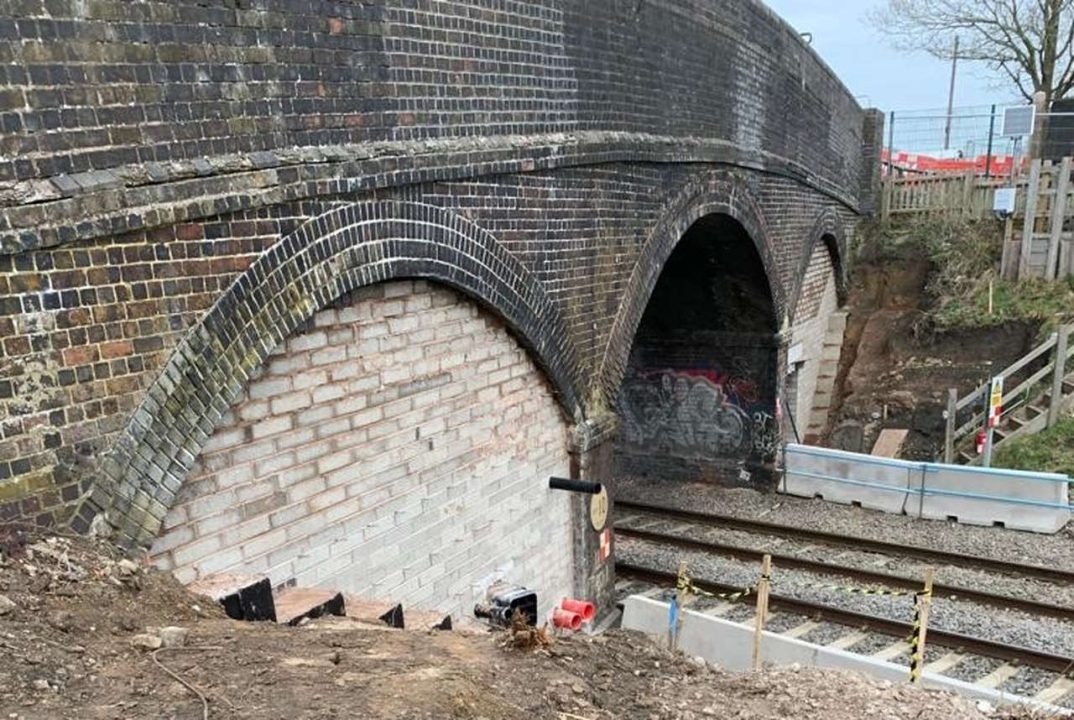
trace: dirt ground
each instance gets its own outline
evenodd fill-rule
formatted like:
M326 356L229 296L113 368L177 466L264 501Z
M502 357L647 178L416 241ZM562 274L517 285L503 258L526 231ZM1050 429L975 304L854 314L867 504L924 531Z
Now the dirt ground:
M836 405L827 443L833 447L868 453L882 428L910 428L900 456L910 459L933 460L942 450L944 430L943 412L949 387L956 387L962 394L990 377L992 369L1003 369L1034 346L1038 327L1032 323L1013 323L989 328L932 334L921 330L929 263L920 253L907 251L875 262L864 262L854 268L854 283L848 301L849 317L837 382Z
M746 675L725 672L667 652L640 635L617 631L598 636L554 638L552 645L520 648L507 643L507 632L448 632L378 628L349 618L318 619L298 628L227 620L210 601L193 596L169 577L128 562L102 541L63 537L33 537L0 526L0 718L16 719L253 718L411 718L603 720L613 718L824 718L848 720L864 718L973 719L988 717L973 704L956 697L839 673L791 668ZM163 626L180 626L189 632L183 645L155 652L134 646Z

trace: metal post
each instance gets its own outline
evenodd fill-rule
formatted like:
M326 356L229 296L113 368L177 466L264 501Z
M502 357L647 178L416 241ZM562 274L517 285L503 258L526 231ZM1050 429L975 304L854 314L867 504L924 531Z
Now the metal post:
M1065 374L1065 361L1071 329L1070 324L1060 327L1056 343L1052 388L1048 412L1047 427L1052 427L1057 423L1062 405L1062 387Z
M889 177L893 177L894 173L894 164L893 160L894 152L894 139L895 117L894 111L890 111L889 116L889 135L888 140L889 162L888 160Z
M993 447L994 428L988 425L986 431L986 438L982 464L983 467L987 468L991 466L992 451ZM986 421L986 426L988 422L988 417L987 406L986 408Z
M988 384L984 404L984 418L986 437L983 459L982 463L983 467L990 467L991 463L994 440L994 426L991 420L994 394L999 396L996 400L996 408L1002 408L1002 376L993 376ZM1000 419L997 415L996 421L997 425Z
M987 147L985 178L990 180L993 149L994 131L996 112L996 104L991 105L990 119L990 123Z
M771 554L763 555L761 575L757 585L756 610L754 640L752 663L755 671L760 669L762 660L761 653L764 627L768 612L769 591L771 572Z
M956 388L949 388L948 394L944 451L944 464L952 464L954 460L954 434L957 426L956 421L958 392Z
M953 51L948 101L944 140L944 150L948 150L950 146L950 141L953 107L953 102L955 87L958 53L959 51L959 37L956 35L954 39L954 47Z

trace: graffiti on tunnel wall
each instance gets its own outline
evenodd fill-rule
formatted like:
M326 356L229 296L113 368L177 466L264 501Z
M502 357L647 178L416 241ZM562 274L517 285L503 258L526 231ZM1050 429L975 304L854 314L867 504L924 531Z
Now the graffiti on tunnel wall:
M726 459L768 458L774 455L779 445L778 420L771 415L774 404L771 392L759 387L756 381L745 372L744 363L733 363L731 372L709 369L667 369L632 372L624 384L620 400L623 440L628 447L650 453L665 453L684 459Z

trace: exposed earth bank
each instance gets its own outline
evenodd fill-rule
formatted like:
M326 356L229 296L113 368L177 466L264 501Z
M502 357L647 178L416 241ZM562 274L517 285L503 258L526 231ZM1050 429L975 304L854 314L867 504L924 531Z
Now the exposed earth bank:
M932 266L919 247L908 244L886 250L879 258L861 260L855 267L847 307L849 313L827 443L834 448L869 453L882 428L905 428L909 431L899 456L909 459L934 461L942 453L945 423L943 417L948 388L957 388L961 396L990 377L993 372L1008 366L1035 346L1040 322L1014 321L983 327L933 332L925 316L930 300L927 290Z
M313 621L298 628L228 621L210 602L190 594L171 578L124 559L104 542L70 537L39 537L0 526L0 717L49 720L64 718L203 718L207 702L208 717L244 719L289 718L546 718L561 720L628 718L782 718L966 720L1010 715L982 713L973 703L951 696L840 673L789 668L747 675L724 672L666 652L644 637L623 632L555 639L548 648L539 643L516 647L505 632L441 632L379 628L346 617ZM177 649L149 650L165 625L184 628L188 635Z

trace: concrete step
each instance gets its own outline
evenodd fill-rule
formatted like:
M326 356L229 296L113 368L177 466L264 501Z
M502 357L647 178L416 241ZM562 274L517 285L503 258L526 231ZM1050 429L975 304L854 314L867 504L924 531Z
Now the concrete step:
M311 619L327 615L341 616L346 615L343 594L337 591L312 588L296 588L287 589L281 592L275 597L276 615L276 621L281 624L296 625L307 617Z

